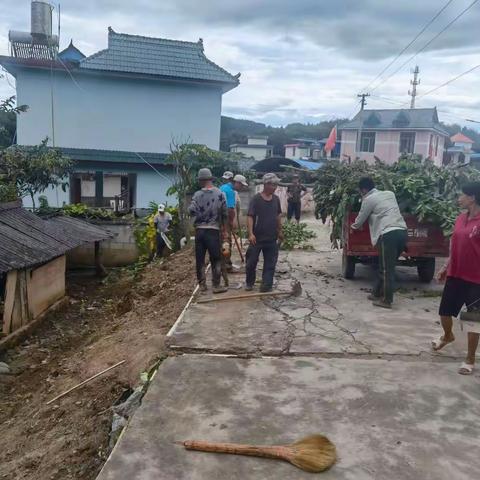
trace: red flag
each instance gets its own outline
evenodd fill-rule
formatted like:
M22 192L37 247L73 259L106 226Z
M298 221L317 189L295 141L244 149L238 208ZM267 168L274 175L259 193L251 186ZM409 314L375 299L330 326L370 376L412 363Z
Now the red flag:
M330 152L335 148L337 137L337 131L336 126L334 126L331 131L325 146L325 150L326 152Z

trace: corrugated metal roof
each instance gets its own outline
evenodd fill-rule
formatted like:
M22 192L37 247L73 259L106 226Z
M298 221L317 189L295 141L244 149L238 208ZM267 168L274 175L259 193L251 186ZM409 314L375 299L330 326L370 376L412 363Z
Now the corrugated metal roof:
M0 272L4 273L12 270L32 267L44 263L61 255L74 248L87 243L113 238L113 234L100 227L92 225L82 220L65 217L54 217L48 220L44 220L23 208L20 201L0 204Z
M312 171L317 170L323 166L323 162L321 163L303 160L299 160L295 159L294 161L301 167L299 168L303 168L307 170L311 170Z
M386 130L399 129L414 130L423 129L434 130L443 135L448 136L448 134L441 126L439 122L436 108L425 108L423 109L397 109L365 110L361 111L354 117L352 121L346 123L339 127L340 130L357 129Z
M144 74L175 78L216 82L228 84L230 89L238 85L238 77L234 76L208 59L204 54L202 41L196 42L188 42L116 33L109 27L108 40L108 48L98 52L80 61L80 68L85 69Z

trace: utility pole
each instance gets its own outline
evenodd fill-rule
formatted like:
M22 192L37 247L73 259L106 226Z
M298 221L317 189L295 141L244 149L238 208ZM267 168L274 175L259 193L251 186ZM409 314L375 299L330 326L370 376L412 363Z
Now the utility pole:
M411 100L410 108L413 109L415 108L415 99L417 95L417 87L420 83L420 79L418 79L418 75L420 71L418 66L416 66L412 73L414 74L414 79L410 81L410 82L412 86L412 90L410 91L409 89L408 94L412 97Z
M355 150L356 152L356 156L359 157L361 144L361 138L363 121L364 121L363 117L363 113L359 115L360 125L358 132L357 130L357 137ZM361 111L362 113L367 103L365 99L371 95L367 93L357 94L357 98L361 98L360 102L361 106Z
M363 94L358 94L357 97L361 98L361 102L360 100L361 106L361 110L365 110L364 109L367 103L365 99L371 95L367 93L361 93Z

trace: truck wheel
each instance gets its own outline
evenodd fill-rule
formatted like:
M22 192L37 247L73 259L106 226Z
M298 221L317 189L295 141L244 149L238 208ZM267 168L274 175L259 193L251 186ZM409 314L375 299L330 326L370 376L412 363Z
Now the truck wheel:
M417 270L419 278L422 283L430 283L434 277L435 273L435 258L426 258L422 259L419 259L417 266Z
M347 279L353 279L355 274L356 261L355 257L351 256L349 256L344 253L342 259L342 265L343 277Z

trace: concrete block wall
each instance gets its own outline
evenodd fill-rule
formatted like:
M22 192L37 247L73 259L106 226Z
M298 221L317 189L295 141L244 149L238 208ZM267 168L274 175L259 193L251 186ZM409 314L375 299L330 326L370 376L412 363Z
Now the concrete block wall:
M94 222L117 234L113 239L101 242L100 255L102 264L106 267L114 267L130 265L136 262L139 257L139 251L136 244L134 234L134 223L99 222ZM73 268L89 266L94 266L94 243L78 247L67 254L67 264L69 268Z

